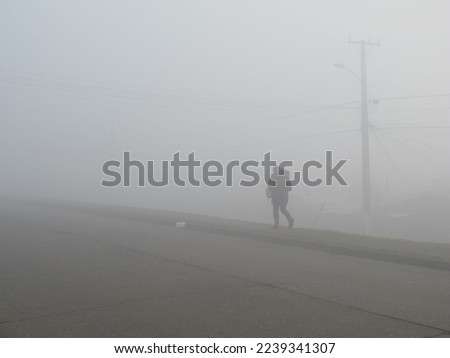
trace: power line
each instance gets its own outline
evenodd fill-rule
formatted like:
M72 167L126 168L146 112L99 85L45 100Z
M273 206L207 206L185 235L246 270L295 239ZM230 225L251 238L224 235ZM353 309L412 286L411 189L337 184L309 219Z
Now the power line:
M315 109L309 110L303 112L285 115L256 121L246 123L246 124L243 125L250 125L264 123L273 121L283 119L294 117L300 115L304 115L317 112L329 110L338 108L343 107L350 104L358 103L360 101L350 101L352 102L348 102L340 104L327 106L320 107Z
M399 110L393 110L377 111L377 113L392 113L411 112L415 112L434 111L446 111L450 110L450 107L432 107L428 108L419 108L415 109Z
M270 122L287 119L295 119L299 117L313 113L335 109L342 108L347 105L352 104L359 102L360 101L351 101L353 102L348 102L335 105L323 106L316 108L312 110L308 110L291 114L284 115L265 119L247 122L229 126L217 128L217 129L211 128L213 129L204 129L197 131L189 133L191 134L197 134L201 132L207 132L217 130L224 130L240 128Z
M410 142L408 143L409 138L405 138L398 134L386 133L386 135L387 135L407 149L408 152L415 152L415 153L420 155L425 159L427 164L433 167L442 173L442 169L448 173L448 168L445 167L440 165L438 165L433 161L436 159L433 155L429 155L424 152L422 148L418 148L413 146Z
M450 93L440 93L438 94L420 95L410 96L406 96L386 97L382 97L372 100L374 101L389 100L393 100L412 99L425 98L444 97L450 97Z
M440 149L439 149L429 146L429 143L425 143L417 138L411 138L411 137L410 133L407 137L404 133L397 133L397 137L398 136L405 138L405 140L409 140L411 143L415 144L417 148L421 149L424 153L428 152L433 158L437 159L441 158L442 161L446 162L448 161L448 157L441 153Z
M235 149L233 148L239 149L245 147L253 146L258 145L265 143L271 143L283 141L287 142L291 140L311 139L316 138L322 137L330 135L341 134L359 131L359 129L350 129L346 130L332 131L329 132L313 134L310 135L300 136L284 137L271 140L259 141L236 146L219 147L216 149Z
M380 147L388 162L393 170L402 181L409 186L410 184L411 186L411 182L409 182L400 170L400 166L395 162L393 161L391 157L388 153L378 136L376 132L374 132L374 136L376 141Z
M406 133L411 136L412 135L420 136L422 138L432 138L432 140L444 140L448 142L450 134L448 131L444 131L440 130L439 132L433 131L426 131L422 129L410 128L392 128L392 130L396 131L400 131ZM408 130L405 132L403 131Z
M437 125L435 126L399 126L381 127L376 127L376 129L384 130L385 129L450 129L450 125Z
M298 105L294 107L286 105L265 105L233 103L224 101L204 100L186 97L186 98L175 96L171 97L165 94L160 94L149 96L142 93L138 94L114 92L107 90L96 88L82 88L63 86L51 84L38 84L30 82L25 82L15 81L13 82L3 81L0 85L11 88L24 87L28 90L31 89L41 93L53 95L54 93L48 91L56 91L57 96L63 94L70 97L85 99L92 99L92 96L105 100L115 99L124 102L130 101L146 102L151 102L152 106L176 108L182 108L199 106L223 109L229 109L267 112L294 111L311 108L311 106L302 106Z
M305 106L292 101L267 99L246 99L235 97L220 95L203 95L164 89L145 88L138 89L121 85L118 89L111 86L105 86L89 83L76 83L63 80L48 79L44 76L25 73L27 77L14 75L6 75L2 80L4 86L21 86L80 94L123 99L156 102L160 102L168 104L191 105L198 105L231 108L268 111L286 111L303 109L314 109L314 106Z

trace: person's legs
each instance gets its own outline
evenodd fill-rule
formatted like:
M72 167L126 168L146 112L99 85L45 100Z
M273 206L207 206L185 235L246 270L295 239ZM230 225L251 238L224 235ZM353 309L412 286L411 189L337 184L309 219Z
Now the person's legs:
M292 229L294 220L291 215L287 209L287 205L288 201L286 198L285 200L281 201L279 205L280 205L280 209L281 213L285 216L288 222L290 229L291 227Z
M278 200L272 198L273 211L274 224L274 228L278 227L279 223L279 210L280 206Z

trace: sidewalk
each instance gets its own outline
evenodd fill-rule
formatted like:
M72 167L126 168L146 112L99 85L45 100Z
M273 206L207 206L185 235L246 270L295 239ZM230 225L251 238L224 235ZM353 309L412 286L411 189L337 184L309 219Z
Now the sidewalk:
M60 207L84 213L129 220L146 221L169 226L175 226L177 222L186 222L186 227L179 230L195 230L262 241L276 241L281 244L328 252L339 255L360 257L382 261L398 263L446 271L450 271L450 244L434 243L364 236L333 231L316 230L299 228L290 229L282 227L276 230L272 229L271 225L193 214L132 207L77 202L73 201L38 201L42 205L51 206L56 208Z

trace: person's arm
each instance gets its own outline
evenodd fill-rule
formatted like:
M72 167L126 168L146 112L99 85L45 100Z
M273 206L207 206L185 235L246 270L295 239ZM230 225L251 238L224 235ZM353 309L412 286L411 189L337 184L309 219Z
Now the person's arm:
M293 183L291 180L287 180L286 182L286 186L288 191L292 191L292 187Z

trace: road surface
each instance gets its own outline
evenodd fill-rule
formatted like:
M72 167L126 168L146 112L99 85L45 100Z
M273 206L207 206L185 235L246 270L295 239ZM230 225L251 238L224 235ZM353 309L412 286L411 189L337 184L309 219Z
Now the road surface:
M289 239L278 239L275 233L264 227L267 235L240 235L193 228L177 228L169 221L145 220L145 209L138 218L128 208L115 208L113 215L106 206L90 210L90 204L79 204L74 210L70 203L55 205L8 201L3 201L0 207L0 337L450 337L450 271L444 266L423 265L419 259L397 263L379 256L370 257L350 251L339 252L319 247L311 248Z

